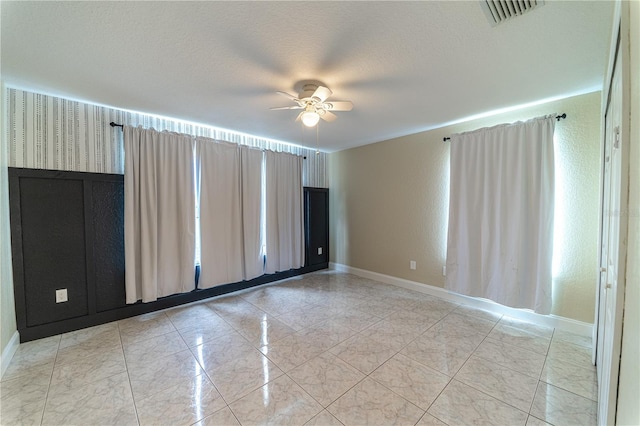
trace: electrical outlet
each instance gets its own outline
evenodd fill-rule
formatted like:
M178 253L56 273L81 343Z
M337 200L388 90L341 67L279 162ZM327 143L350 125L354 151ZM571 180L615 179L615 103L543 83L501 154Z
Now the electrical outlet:
M68 302L68 298L67 289L58 289L60 290L56 290L56 303Z
M416 261L411 260L410 263L410 269L412 270L416 270Z
M446 265L442 267L442 276L446 276Z
M323 249L322 247L318 247L318 255L322 255L323 253Z

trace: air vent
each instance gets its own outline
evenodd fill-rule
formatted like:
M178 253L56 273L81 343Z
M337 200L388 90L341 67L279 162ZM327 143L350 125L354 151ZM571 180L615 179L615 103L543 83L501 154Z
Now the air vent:
M544 5L544 0L480 0L480 4L492 26L496 26L500 23L521 15L537 7Z

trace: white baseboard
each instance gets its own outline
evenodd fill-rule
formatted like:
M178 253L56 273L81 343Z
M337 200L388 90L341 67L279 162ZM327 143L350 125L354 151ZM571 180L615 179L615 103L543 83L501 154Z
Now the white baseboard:
M466 296L452 292L443 288L404 279L366 270L352 267L347 265L331 262L329 265L330 269L355 275L438 297L450 301L498 313L543 326L556 328L584 336L592 337L593 324L554 315L543 315L527 310L512 308L498 304L490 300Z
M3 376L20 344L19 333L18 331L15 331L12 337L5 348L0 356L0 378Z

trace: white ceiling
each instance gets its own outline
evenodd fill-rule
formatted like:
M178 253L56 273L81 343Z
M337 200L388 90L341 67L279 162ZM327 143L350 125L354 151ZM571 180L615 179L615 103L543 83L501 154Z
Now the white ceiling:
M328 152L371 143L432 128L476 114L550 98L600 90L604 79L614 3L609 1L546 1L546 5L492 28L477 1L359 2L184 2L180 1L160 2L0 2L1 24L1 74L8 86L120 108L182 119L308 146L315 146L315 130L303 130L294 120L298 111L270 111L268 107L289 105L287 99L274 93L279 90L295 93L295 83L307 79L321 80L334 91L333 100L350 100L355 104L352 112L339 112L335 123L320 123L319 147Z

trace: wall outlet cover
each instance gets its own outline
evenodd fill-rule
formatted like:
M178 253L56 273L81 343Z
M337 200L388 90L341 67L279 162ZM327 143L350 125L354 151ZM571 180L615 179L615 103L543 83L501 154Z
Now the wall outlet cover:
M60 290L56 290L56 303L68 302L68 298L67 289L58 289Z
M410 269L412 270L416 270L416 261L412 261L414 260L410 261Z

